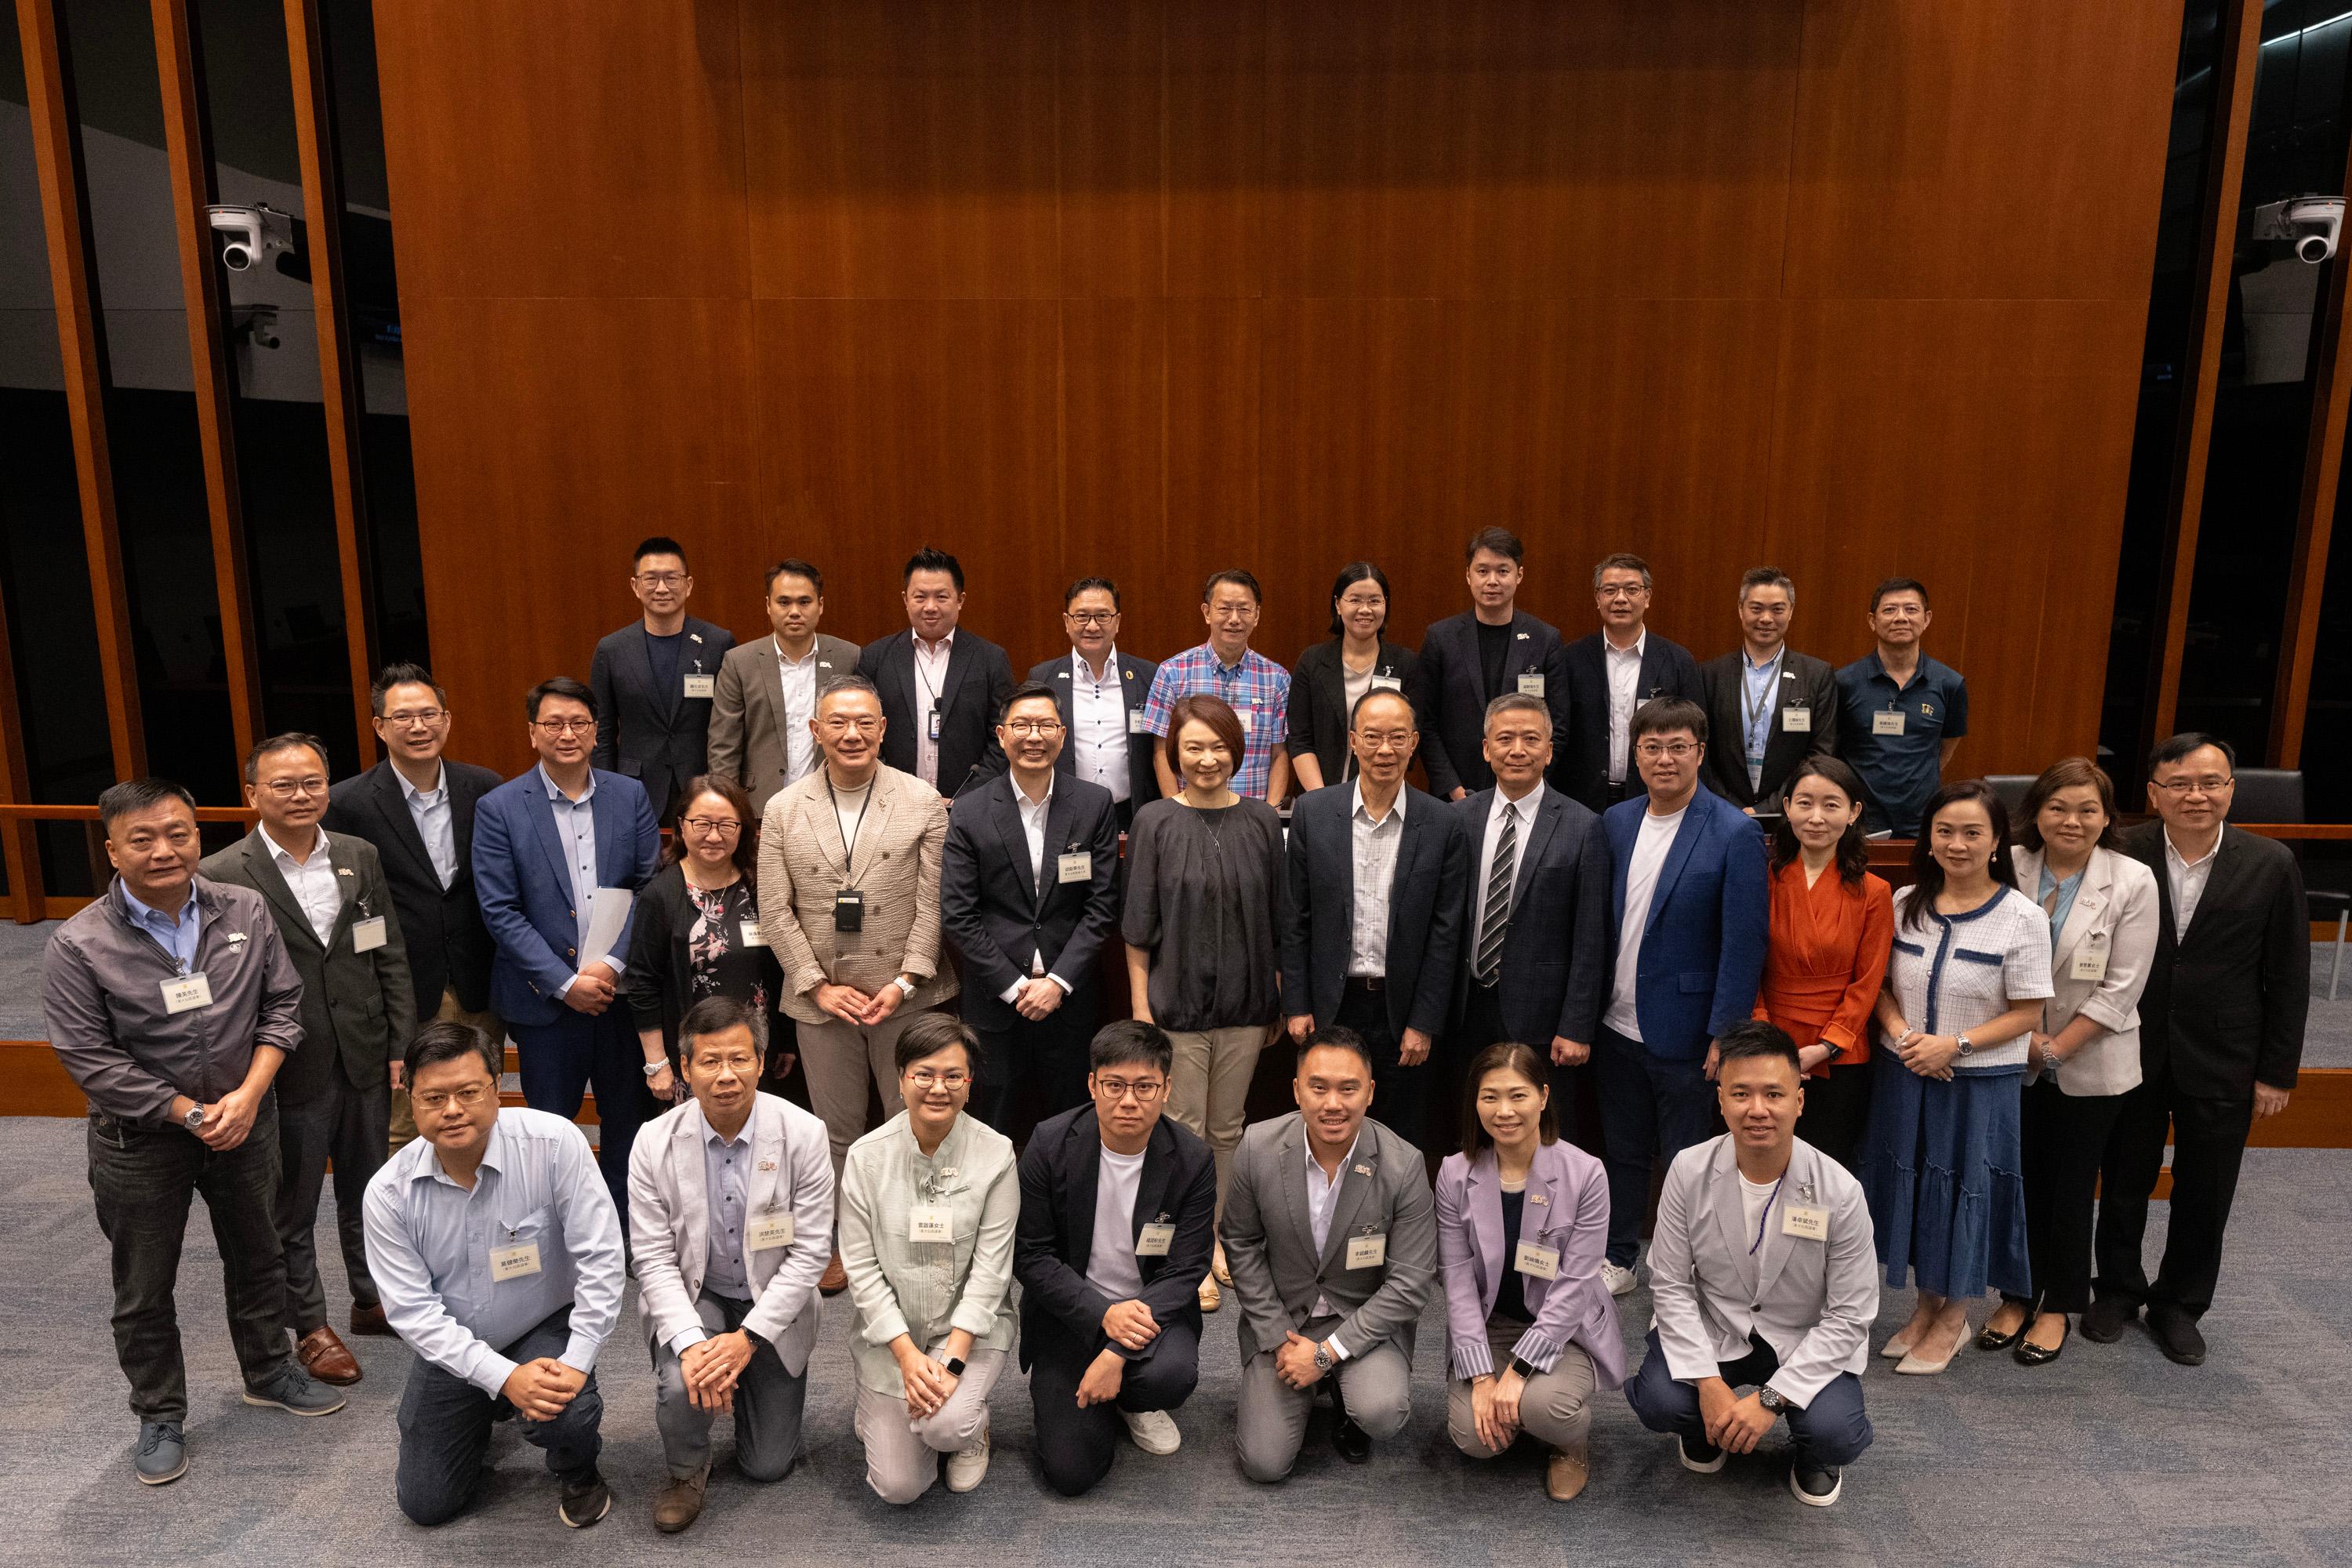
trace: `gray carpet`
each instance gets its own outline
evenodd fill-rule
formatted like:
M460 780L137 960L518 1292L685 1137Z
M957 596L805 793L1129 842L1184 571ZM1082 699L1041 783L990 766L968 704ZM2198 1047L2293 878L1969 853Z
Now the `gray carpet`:
M2198 1371L2171 1367L2137 1330L2115 1347L2075 1342L2057 1364L2033 1372L1969 1351L1940 1379L1895 1378L1876 1362L1865 1384L1877 1437L1832 1510L1803 1510L1788 1496L1773 1456L1737 1460L1719 1477L1689 1476L1613 1394L1598 1406L1591 1489L1567 1508L1542 1499L1538 1458L1524 1451L1481 1468L1457 1457L1443 1435L1442 1306L1424 1321L1413 1423L1360 1470L1329 1455L1319 1417L1297 1473L1282 1488L1256 1488L1240 1478L1230 1449L1236 1357L1230 1313L1210 1320L1201 1390L1180 1415L1186 1447L1168 1460L1124 1450L1109 1480L1085 1500L1058 1500L1033 1474L1025 1380L1010 1373L995 1396L996 1465L978 1491L891 1510L868 1494L850 1423L845 1309L831 1310L812 1368L809 1462L774 1487L754 1488L722 1468L702 1521L681 1543L657 1538L646 1513L661 1469L646 1361L632 1303L600 1363L614 1515L583 1535L562 1530L536 1451L502 1431L483 1501L461 1523L430 1533L401 1521L389 1496L396 1397L410 1355L397 1342L357 1341L368 1375L341 1414L312 1422L242 1406L220 1313L217 1258L203 1223L192 1225L180 1298L192 1374L191 1473L160 1491L137 1487L128 1468L132 1426L107 1336L108 1276L73 1122L0 1122L0 1457L10 1480L0 1508L0 1559L26 1563L304 1564L678 1561L678 1553L824 1563L1721 1563L1797 1557L1822 1564L2352 1563L2352 1473L2341 1431L2352 1389L2352 1153L2257 1151L2249 1156L2221 1301L2206 1321L2213 1360ZM1907 1294L1888 1294L1881 1338L1907 1310ZM1625 1303L1628 1330L1647 1321L1645 1294Z

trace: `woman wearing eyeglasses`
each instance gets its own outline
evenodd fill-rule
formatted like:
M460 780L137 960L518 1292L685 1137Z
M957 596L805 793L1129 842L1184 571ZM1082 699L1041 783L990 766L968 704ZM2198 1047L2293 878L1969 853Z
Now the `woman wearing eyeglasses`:
M1347 739L1355 705L1372 689L1393 689L1402 692L1419 718L1428 709L1416 654L1383 636L1390 603L1389 581L1379 566L1366 560L1343 566L1332 588L1330 637L1302 651L1294 668L1289 720L1288 750L1300 793L1345 782L1353 759Z
M979 1486L990 1464L988 1399L1015 1339L1010 1291L1020 1199L1011 1141L964 1111L981 1063L978 1036L957 1017L931 1012L908 1024L896 1040L897 1087L907 1109L850 1147L839 1192L839 1247L856 1313L849 1342L858 1384L855 1426L866 1452L867 1483L887 1503L908 1505L930 1489L944 1454L948 1490L965 1493Z
M727 996L769 1017L772 1039L790 1040L777 1010L782 992L781 968L760 927L754 880L756 848L748 798L734 782L713 775L699 775L688 784L676 837L665 852L665 864L638 896L625 984L646 1066L649 1089L657 1100L667 1104L686 1098L678 1071L677 1023L697 1001L714 995ZM783 1067L771 1067L771 1079L789 1072L789 1049Z

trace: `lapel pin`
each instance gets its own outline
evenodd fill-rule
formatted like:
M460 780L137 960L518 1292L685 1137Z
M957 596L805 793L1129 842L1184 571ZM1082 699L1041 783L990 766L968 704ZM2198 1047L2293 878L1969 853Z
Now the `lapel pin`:
M1373 1173L1369 1165L1359 1163L1354 1166L1355 1173L1368 1177Z
M698 634L688 633L691 641L697 644L700 644L705 640Z
M1057 674L1057 679L1066 681L1071 679L1069 671L1064 670Z
M1131 668L1124 672L1126 679L1131 681L1135 679L1135 673Z
M337 868L336 872L338 876L348 878L355 877L355 872L350 868Z
M1548 1199L1544 1194L1537 1193L1528 1193L1526 1199L1529 1204L1537 1205L1548 1205Z
M1520 632L1516 635L1516 640L1530 640L1531 634L1524 632Z
M777 1167L777 1162L772 1159L759 1161L757 1168L763 1172L773 1172Z
M227 934L226 941L232 946L244 943L247 940L247 934L241 931L232 931Z

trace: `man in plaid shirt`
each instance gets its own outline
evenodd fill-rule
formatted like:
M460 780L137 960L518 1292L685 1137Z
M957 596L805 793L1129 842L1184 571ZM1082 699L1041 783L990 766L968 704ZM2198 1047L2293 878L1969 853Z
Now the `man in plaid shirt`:
M1209 629L1209 641L1160 663L1144 710L1144 723L1154 736L1167 736L1172 707L1188 694L1202 693L1221 698L1235 710L1245 736L1246 755L1230 783L1236 794L1259 797L1277 806L1290 791L1290 767L1286 748L1289 672L1247 647L1261 616L1262 595L1256 578L1245 570L1216 572L1204 584L1202 614ZM1159 750L1153 759L1163 795L1175 795L1182 785Z

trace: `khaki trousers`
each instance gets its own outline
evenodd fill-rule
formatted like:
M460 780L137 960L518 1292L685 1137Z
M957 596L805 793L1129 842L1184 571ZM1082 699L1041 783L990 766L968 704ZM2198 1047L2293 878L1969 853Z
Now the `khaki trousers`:
M898 1036L922 1011L901 1006L879 1025L863 1027L829 1017L820 1024L797 1024L800 1063L806 1075L812 1109L827 1124L835 1177L839 1180L849 1147L866 1131L867 1075L877 1088L886 1120L902 1110L895 1056Z
M1586 1351L1573 1343L1565 1346L1549 1372L1540 1373L1524 1384L1519 1405L1520 1431L1555 1448L1569 1448L1586 1440L1591 1423L1591 1401L1596 1386L1595 1372ZM1494 1458L1503 1450L1489 1447L1479 1438L1474 1416L1473 1384L1467 1380L1449 1380L1447 1401L1447 1431L1453 1442L1466 1457L1480 1459ZM1486 1330L1495 1365L1498 1372L1508 1367L1511 1352L1527 1328L1527 1323L1498 1318L1489 1321Z
M1247 1094L1267 1032L1263 1025L1196 1031L1169 1031L1173 1054L1168 1115L1208 1143L1214 1160L1219 1218L1229 1184L1232 1158L1245 1128Z

